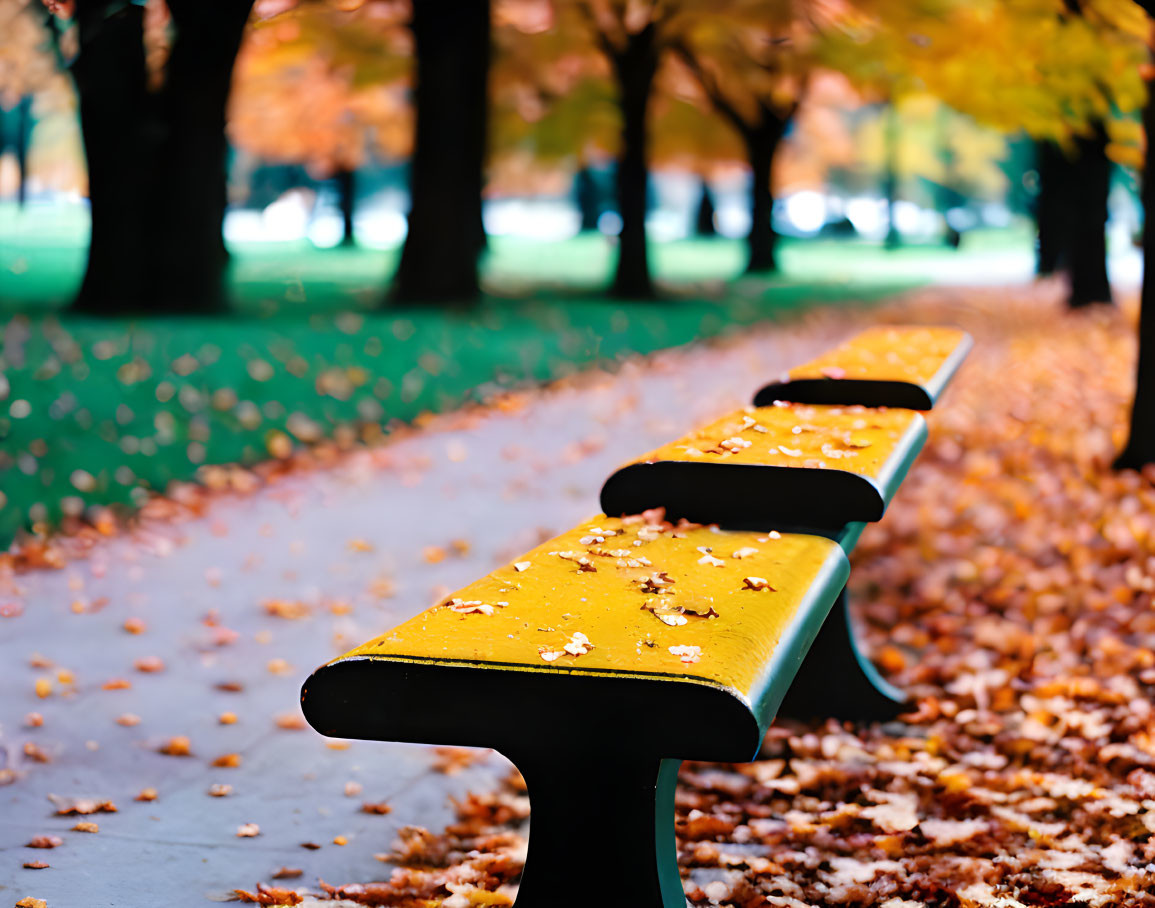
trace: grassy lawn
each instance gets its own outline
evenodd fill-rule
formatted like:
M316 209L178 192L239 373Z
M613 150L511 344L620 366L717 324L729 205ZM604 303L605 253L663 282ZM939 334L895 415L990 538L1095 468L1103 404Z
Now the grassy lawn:
M741 278L742 244L729 241L686 241L655 246L655 270L670 287L670 300L659 305L610 301L596 293L608 274L613 249L599 236L552 244L495 238L486 261L487 300L471 312L392 310L382 305L385 282L396 260L396 250L318 250L304 243L234 247L233 281L238 310L231 317L103 320L78 317L63 311L82 274L86 225L73 214L0 209L0 544L33 522L51 522L95 504L130 504L148 489L163 489L170 480L192 478L201 465L267 459L294 444L331 436L337 427L407 421L426 410L443 410L493 389L560 377L582 366L687 343L818 303L874 300L933 278L946 261L957 267L960 253L934 247L912 248L885 256L870 245L819 241L786 245L783 275L772 280ZM1027 237L1016 233L972 239L978 257L986 246L1021 248Z

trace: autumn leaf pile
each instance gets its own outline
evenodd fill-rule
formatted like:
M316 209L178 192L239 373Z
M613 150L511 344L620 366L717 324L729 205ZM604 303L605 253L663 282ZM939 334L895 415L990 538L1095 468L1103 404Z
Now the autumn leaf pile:
M961 324L975 335L976 349L941 411L930 416L931 438L883 522L869 527L854 556L853 610L866 646L891 681L911 693L919 707L899 721L880 726L793 725L771 729L759 762L746 766L686 766L679 795L680 851L691 901L741 905L984 906L1155 905L1155 714L1155 609L1155 491L1149 477L1110 471L1111 460L1124 441L1135 329L1128 315L1114 311L1062 314L1052 299L967 291L965 304L941 292L911 302L893 315Z
M680 848L692 901L742 905L1026 906L1155 904L1151 880L1155 865L1155 720L1150 700L1155 679L1155 613L1150 605L1155 584L1155 488L1137 473L1112 473L1109 463L1123 441L1135 328L1127 316L1113 311L1060 315L1050 300L968 292L965 307L941 292L894 315L961 324L975 335L976 349L942 410L930 416L931 438L883 522L869 528L854 556L853 610L867 647L889 678L916 698L918 710L882 727L796 726L772 728L758 763L740 767L686 766L679 795Z
M967 292L965 303L937 290L887 311L885 318L959 323L975 335L977 348L942 410L933 414L931 439L883 523L869 527L855 556L852 605L862 638L884 672L913 696L917 708L893 722L869 726L785 723L771 729L758 762L744 765L684 763L677 798L678 849L687 896L694 905L773 906L879 905L884 907L1155 906L1155 489L1151 477L1110 471L1110 460L1123 441L1135 335L1131 314L1111 310L1067 315L1044 293ZM459 822L440 836L409 830L395 846L398 866L386 883L323 888L327 896L361 904L507 904L524 852L524 797L508 787L458 805ZM575 859L574 880L587 879L594 894L601 869Z

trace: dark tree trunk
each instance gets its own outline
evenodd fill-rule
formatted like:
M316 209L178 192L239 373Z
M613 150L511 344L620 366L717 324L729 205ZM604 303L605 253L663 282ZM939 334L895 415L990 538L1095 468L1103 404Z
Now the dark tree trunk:
M335 175L343 224L342 246L350 247L356 245L354 226L355 196L355 172L351 169L342 168Z
M1036 206L1038 237L1037 274L1044 275L1066 270L1070 281L1069 307L1076 308L1095 303L1111 303L1112 297L1107 271L1106 229L1107 207L1111 175L1111 163L1106 155L1107 137L1103 124L1097 123L1091 135L1078 138L1070 155L1053 142L1037 142L1037 168L1039 176L1039 190Z
M655 26L651 23L638 32L630 34L626 48L616 53L612 59L618 89L622 120L621 145L616 175L617 202L622 225L619 241L619 255L612 291L615 296L628 299L653 299L655 294L649 267L645 220L647 211L648 181L647 140L647 113L658 57Z
M145 227L142 208L146 167L141 163L150 159L150 138L143 128L146 104L142 6L116 3L106 0L77 0L76 15L80 50L72 68L79 101L79 116L87 166L91 217L91 234L86 271L73 308L91 313L139 309L143 303L142 247Z
M1055 273L1065 266L1065 254L1069 241L1069 224L1070 212L1063 194L1069 179L1067 158L1055 142L1047 140L1040 140L1035 143L1036 153L1036 169L1039 181L1036 202L1037 250L1036 273L1040 276L1047 276Z
M225 281L228 257L221 231L227 203L227 167L226 112L234 65L253 0L228 0L207 5L201 0L168 0L175 36L158 100L162 137L152 193L153 211L147 228L150 302L162 310L192 313L217 311L225 307Z
M19 172L17 194L18 208L23 209L27 200L28 174L28 154L31 130L31 96L26 95L21 98L16 107L16 131L14 145L14 151Z
M899 123L897 110L893 101L888 105L885 121L885 166L884 189L887 202L888 226L884 244L887 249L897 248L903 243L896 223L895 210L898 199L899 165Z
M776 252L777 236L772 223L773 197L772 175L774 158L787 124L778 118L769 110L763 107L760 124L745 135L747 155L752 174L751 197L751 224L747 240L748 252L747 273L770 272L777 270Z
M414 3L410 27L415 43L416 81L414 92L416 120L410 184L411 202L407 235L393 288L393 298L400 302L473 302L479 297L478 260L484 235L481 212L488 98L487 84L490 54L490 5L488 0L462 0L453 3L424 0Z
M1138 359L1135 390L1131 411L1128 442L1114 463L1116 469L1138 469L1155 462L1155 142L1148 141L1146 148L1144 173L1141 192L1144 211L1143 244L1143 273L1138 344ZM1155 136L1155 94L1149 85L1147 101L1143 111L1144 128L1148 136Z
M1079 138L1076 143L1077 155L1071 162L1070 201L1070 244L1067 257L1070 279L1069 306L1076 308L1095 303L1109 303L1113 301L1107 270L1106 225L1112 164L1106 154L1108 140L1103 123L1097 123L1092 136Z
M588 167L582 166L576 173L574 179L574 199L580 214L580 232L592 232L598 230L598 223L601 213L600 195L597 182Z
M695 232L698 237L714 237L717 233L715 222L716 209L708 183L703 178L701 194L695 221Z
M942 169L941 177L935 190L935 200L938 212L942 215L945 226L943 240L946 245L957 250L960 246L962 237L959 229L950 222L951 211L961 205L965 204L966 196L957 189L958 177L956 171L956 154L951 141L950 130L949 109L944 105L939 105L936 114L936 128L939 159Z
M116 314L128 311L211 312L223 307L226 254L221 230L227 192L225 113L233 66L252 0L229 0L208 6L195 0L169 0L175 35L161 91L147 92L141 6L102 0L78 0L76 10L81 49L72 68L80 101L81 126L89 175L92 228L88 266L74 309L97 314Z

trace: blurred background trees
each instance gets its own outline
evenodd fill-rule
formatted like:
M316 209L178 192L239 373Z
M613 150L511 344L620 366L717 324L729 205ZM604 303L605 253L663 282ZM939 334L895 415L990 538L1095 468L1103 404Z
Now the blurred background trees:
M1038 224L1038 272L1069 274L1072 306L1108 300L1106 221L1113 186L1127 196L1140 163L1147 17L1132 0L943 0L818 2L814 0L498 0L412 6L407 0L237 0L214 6L162 0L1 0L6 36L0 61L0 124L12 164L0 172L0 185L25 198L31 157L40 192L75 191L88 197L92 224L87 271L74 305L83 311L215 311L225 304L227 233L257 236L253 210L293 200L305 222L325 221L323 244L353 244L360 222L371 245L403 244L390 295L395 302L467 304L480 296L479 265L489 231L536 230L514 224L517 205L553 206L557 234L603 233L616 251L612 297L650 300L657 294L649 262L652 241L689 233L746 237L745 271L770 274L779 266L778 237L838 236L865 241L962 243L968 231L1032 213ZM76 105L84 166L48 166L68 155L68 104Z
M225 118L235 59L253 0L232 0L210 5L190 0L170 0L165 4L143 4L119 0L70 0L51 4L47 30L55 52L74 78L85 157L92 226L87 270L75 304L77 309L99 314L129 311L216 311L224 306L224 281L227 252L220 232L227 201Z
M1136 279L1145 181L1149 17L1133 0L468 0L220 0L0 0L0 307L40 306L43 353L0 363L0 471L15 468L92 498L183 475L203 464L276 456L352 418L379 433L383 420L452 405L484 382L556 377L588 361L700 338L819 298L856 299L872 276L996 283L1056 274L1072 308L1111 301L1111 278ZM1145 284L1137 390L1124 468L1155 461L1155 288ZM68 462L54 425L65 419L80 451L95 438L110 450L89 484L90 455ZM65 391L50 386L114 374L115 403ZM170 331L227 333L169 357ZM73 326L117 336L78 346L63 338ZM293 406L258 408L275 380ZM16 311L4 328L21 348L25 313ZM241 390L209 387L208 364ZM199 315L146 326L143 316ZM67 298L78 317L53 321Z
M229 111L229 136L235 147L268 166L300 165L317 181L332 181L342 219L341 244L350 245L355 242L356 172L375 160L403 160L412 152L412 107L409 102L411 46L403 8L373 3L344 11L327 3L304 3L273 18L254 22L237 63L237 75Z

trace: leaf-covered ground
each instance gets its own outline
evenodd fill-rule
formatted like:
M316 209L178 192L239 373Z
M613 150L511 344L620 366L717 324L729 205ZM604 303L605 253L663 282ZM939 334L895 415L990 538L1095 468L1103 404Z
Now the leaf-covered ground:
M596 485L613 465L746 398L758 380L855 328L827 311L788 326L629 365L615 376L594 375L350 455L319 448L308 472L285 466L219 472L209 488L154 501L128 534L60 540L0 565L0 885L52 905L144 905L166 884L171 905L194 905L234 887L270 904L322 901L401 906L509 904L524 855L528 799L497 759L366 742L326 742L304 728L292 705L307 668L354 645L594 511ZM869 528L856 553L853 606L874 659L918 701L915 712L888 726L784 725L771 731L760 761L744 766L687 764L679 787L677 828L687 894L696 905L777 906L1143 906L1155 902L1155 654L1155 489L1148 479L1107 469L1122 437L1134 342L1133 312L1063 313L1054 289L928 291L865 318L961 323L978 343L943 408L931 415L932 438L882 524ZM607 877L592 860L576 859L573 885L588 885L593 904L613 904ZM450 793L459 799L448 828L438 807ZM108 800L120 810L76 817Z
M931 441L883 523L869 528L855 557L854 608L878 664L917 698L918 710L884 726L788 724L771 730L758 762L746 765L685 764L678 793L678 843L687 896L694 905L803 906L1138 906L1155 904L1155 493L1150 477L1110 472L1108 465L1122 438L1133 342L1132 319L1113 311L1062 315L1053 296L970 291L964 297L936 291L886 315L963 324L976 335L977 349L944 408L931 417ZM375 906L510 904L523 854L528 801L514 779L501 790L458 803L458 822L440 836L408 828L394 846L395 869L380 882L322 887L327 896ZM613 903L595 862L576 857L572 884L589 886L592 905ZM248 889L249 896L274 904L293 904L299 895Z

